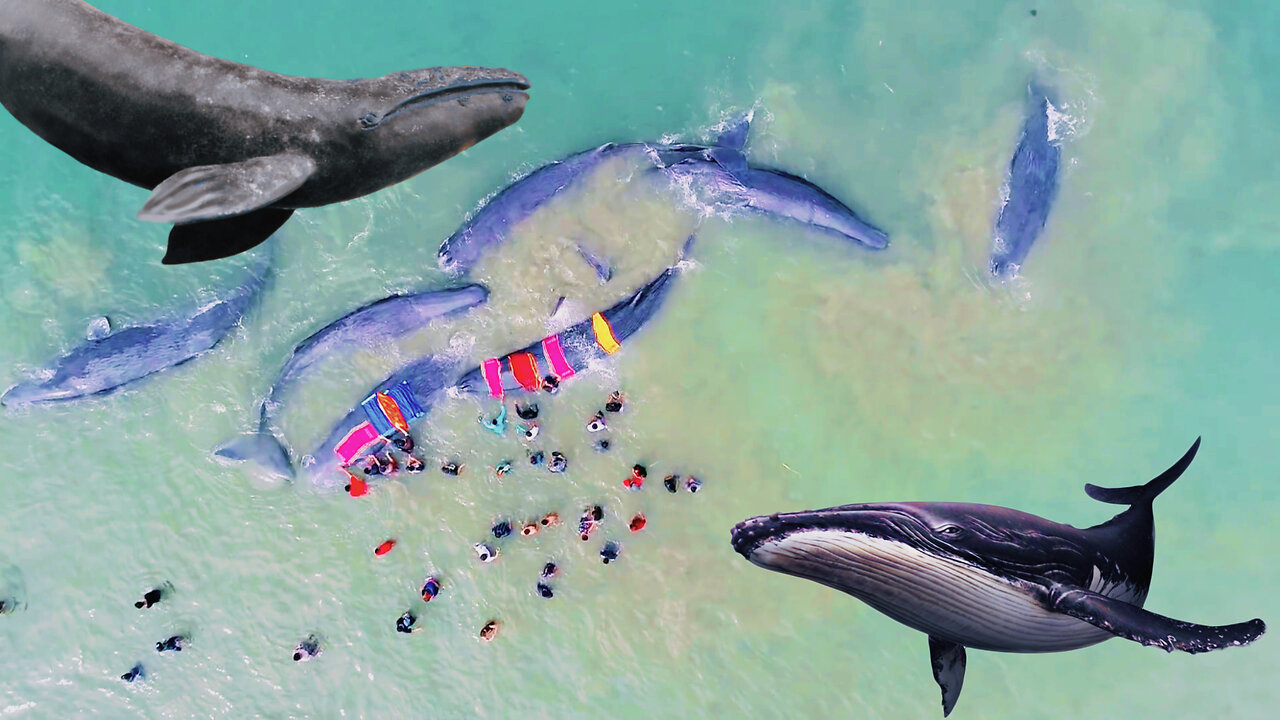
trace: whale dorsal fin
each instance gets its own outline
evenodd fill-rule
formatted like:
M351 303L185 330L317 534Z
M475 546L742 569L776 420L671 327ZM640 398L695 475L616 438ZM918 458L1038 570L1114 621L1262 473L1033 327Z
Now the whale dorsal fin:
M725 128L717 138L715 142L716 146L740 151L744 150L747 137L749 133L751 122L753 118L753 111L749 111L729 120L725 125Z
M1128 603L1077 587L1055 584L1049 588L1046 604L1048 609L1080 619L1115 635L1145 645L1159 647L1169 652L1176 650L1193 654L1251 643L1265 632L1265 624L1260 619L1224 626L1207 626L1177 620L1153 613Z
M1198 437L1186 453L1168 469L1144 485L1121 488L1105 488L1086 483L1085 491L1092 499L1112 504L1131 505L1149 504L1185 472L1197 453L1202 438Z
M86 331L86 336L87 340L92 341L100 340L110 335L112 331L111 323L106 316L98 316L89 322Z
M316 164L310 157L295 153L283 153L277 155L258 157L234 163L192 167L180 171L158 184L138 214L138 218L145 221L184 224L217 220L241 215L265 208L298 189L315 172Z
M935 680L941 689L944 717L948 716L955 706L963 686L966 663L965 647L956 643L940 639L930 635L929 640L932 672Z

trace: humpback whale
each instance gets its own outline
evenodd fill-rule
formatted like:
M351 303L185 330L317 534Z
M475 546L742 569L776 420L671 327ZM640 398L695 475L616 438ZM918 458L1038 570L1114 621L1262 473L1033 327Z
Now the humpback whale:
M402 336L426 326L431 322L483 303L488 297L487 288L472 284L453 288L387 297L359 308L330 323L295 345L260 406L256 431L237 438L216 449L215 455L233 461L253 461L275 476L290 477L293 471L287 453L272 430L271 411L280 404L280 396L309 368L325 356L345 346L366 345Z
M6 0L0 3L0 103L38 136L93 169L153 191L137 216L142 220L173 224L164 264L210 260L237 254L262 242L286 222L294 210L350 200L395 184L443 161L519 120L526 104L529 80L504 68L440 67L392 73L381 78L344 81L286 76L201 54L116 19L78 0Z
M108 393L130 383L188 361L216 346L239 322L256 301L270 274L271 253L259 260L247 281L226 295L197 309L194 313L149 324L129 326L112 332L107 318L99 318L89 324L87 341L53 363L47 377L39 377L19 383L0 396L0 405L17 406L68 400L94 394Z
M443 243L438 253L441 269L458 274L467 273L487 251L504 243L513 229L550 201L608 160L622 158L648 165L649 170L699 193L716 211L726 213L754 212L799 222L821 232L832 234L873 250L887 247L887 234L859 218L848 206L812 183L783 171L749 167L744 150L752 116L749 112L733 120L712 145L645 143L605 144L542 166L503 189L474 213L470 219ZM597 264L583 257L602 275Z
M405 383L426 413L445 395L493 395L499 397L515 392L538 392L543 376L552 376L560 383L620 350L622 344L648 322L662 305L681 266L677 264L668 268L629 297L577 324L500 358L492 358L464 373L451 383L447 379L458 370L456 361L437 355L431 355L402 367L379 383L365 395ZM364 422L367 416L363 408L358 405L334 425L330 433L310 457L304 458L305 476L316 487L340 487L348 479L334 450L352 430ZM693 242L692 236L684 247L682 258Z
M1117 636L1161 649L1195 653L1248 644L1265 632L1261 619L1226 626L1205 626L1173 619L1143 609L1150 585L1154 548L1153 500L1186 470L1200 445L1200 439L1169 469L1144 485L1122 488L1084 487L1090 498L1129 507L1103 524L1082 530L1008 508L964 503L893 503L848 505L813 511L775 514L748 519L732 528L732 547L756 566L816 581L854 596L893 619L927 634L934 677L941 689L944 717L953 710L963 685L967 648L1006 652L1052 652L1079 649Z
M993 245L988 269L994 277L1006 277L1016 274L1035 241L1043 230L1057 192L1062 139L1056 135L1050 115L1054 110L1054 104L1048 92L1037 83L1028 86L1027 116L1021 132L1020 140L1010 164L1005 198L995 223Z

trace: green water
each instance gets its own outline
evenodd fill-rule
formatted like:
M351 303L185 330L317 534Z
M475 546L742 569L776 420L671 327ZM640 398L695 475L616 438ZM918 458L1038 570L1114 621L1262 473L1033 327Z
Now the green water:
M356 78L430 64L487 64L517 68L533 81L532 101L521 123L415 179L357 202L299 213L279 235L278 273L260 305L209 355L104 398L0 414L0 578L21 570L28 607L0 618L0 717L940 717L924 637L838 592L752 567L730 549L728 528L749 515L874 500L958 500L1006 505L1081 526L1104 521L1114 509L1087 499L1082 484L1134 485L1164 469L1201 433L1205 443L1189 473L1157 502L1157 559L1148 608L1194 622L1280 621L1275 550L1280 544L1280 371L1275 360L1280 269L1276 171L1280 6L1273 3L814 3L378 2L219 0L196 4L100 0L102 9L200 51L292 74ZM451 399L419 429L429 463L457 457L469 466L458 479L431 473L381 486L361 500L263 482L213 461L208 450L248 427L291 345L348 310L392 292L444 285L434 251L480 201L523 171L605 140L701 139L727 112L755 107L751 159L807 176L891 232L892 249L876 256L782 223L746 218L702 223L693 260L661 312L607 368L577 378L545 408L544 450L563 449L573 464L564 477L521 469L499 483L485 468L521 449L476 427L477 401ZM81 167L0 113L0 387L20 381L77 343L94 315L137 322L191 307L240 282L247 259L178 268L159 266L167 230L131 220L147 193ZM526 225L476 275L494 289L490 306L407 339L334 357L289 395L280 423L292 448L306 453L367 388L403 362L447 348L473 361L540 338L551 301L564 294L592 310L625 296L671 261L696 218L612 166ZM1280 650L1270 634L1252 646L1192 657L1116 640L1078 652L1024 656L973 651L956 718L1273 717ZM1030 76L1052 77L1073 120L1058 203L1020 283L995 287L984 278L988 238ZM530 539L507 538L498 563L479 566L469 549L496 518L529 519L554 509L571 522ZM635 461L704 478L703 494L626 493L619 483ZM581 422L619 385L632 401L614 427L615 453L594 455ZM420 612L423 631L407 637L392 630L428 571L440 574L445 592ZM602 288L569 247L582 238L618 263L617 277ZM571 521L591 502L604 503L610 519L589 544L574 538ZM176 585L174 598L145 613L131 607L139 592L164 579ZM533 593L539 566L554 557L564 566L550 602ZM294 665L289 652L310 631L323 636L326 650L314 663ZM194 635L189 651L159 657L151 644L178 630ZM605 568L595 554L606 537L623 542L622 560ZM128 686L116 677L142 659L150 681ZM645 511L649 527L633 537L619 519ZM475 637L490 617L505 623L491 645ZM391 535L401 544L380 560L370 550Z

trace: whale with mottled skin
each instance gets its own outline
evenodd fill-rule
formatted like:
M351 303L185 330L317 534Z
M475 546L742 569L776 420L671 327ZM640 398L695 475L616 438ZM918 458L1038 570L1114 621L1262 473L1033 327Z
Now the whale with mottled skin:
M1178 462L1145 485L1121 488L1084 487L1092 499L1129 507L1105 523L1082 530L1008 508L962 503L892 503L848 505L821 510L760 516L740 523L732 529L732 546L754 565L808 579L848 593L895 620L928 634L933 675L941 689L944 716L953 710L963 685L967 648L1024 653L1067 651L1119 637L1171 651L1198 653L1251 643L1266 630L1260 619L1224 626L1205 626L1168 618L1143 609L1150 585L1154 550L1153 500L1186 470L1200 445L1199 438Z
M1007 277L1017 274L1030 249L1043 231L1057 192L1062 140L1056 135L1051 116L1055 109L1050 94L1040 85L1033 83L1028 87L1028 111L1019 142L1010 164L1005 200L995 222L993 248L988 269L995 277Z
M450 384L449 377L456 377L457 364L454 360L433 354L403 367L376 385L374 390L391 387L405 381L423 408L428 412L446 394L479 395L489 391L481 367L467 371ZM599 313L609 325L614 338L620 343L631 337L652 318L663 303L679 270L678 264L667 269L628 298ZM306 476L317 487L339 487L348 480L332 450L351 429L365 420L364 411L358 405L336 423L327 437L314 452L309 463L304 463ZM592 319L588 318L557 334L566 363L580 371L610 355L597 342ZM511 354L528 353L534 357L537 367L550 368L543 341L538 341ZM501 371L500 380L504 392L520 392L522 387L508 367Z
M732 121L712 146L646 143L606 144L540 167L496 194L441 246L438 255L442 269L459 274L469 272L485 253L503 244L516 226L608 160L625 159L645 165L658 176L679 183L694 191L718 213L754 212L798 222L816 230L835 235L869 249L884 249L888 241L886 233L862 220L853 210L825 191L802 178L781 171L748 166L744 149L751 121L750 112ZM601 269L584 254L584 260L601 274Z
M199 308L192 314L144 325L129 326L113 331L105 318L99 318L90 325L87 341L53 363L47 377L38 377L18 384L0 396L0 405L15 406L70 400L90 395L109 393L143 378L189 361L213 348L238 324L245 313L255 304L270 274L271 258L270 253L260 260L246 282L224 296Z
M142 220L173 224L164 264L195 262L234 255L260 243L283 225L295 210L354 199L410 178L518 121L525 107L529 82L524 76L501 68L443 67L393 73L380 78L342 81L288 76L204 55L144 31L77 0L5 0L0 3L0 103L36 134L90 168L153 191L137 216Z
M362 307L327 325L296 345L259 408L257 428L254 432L237 438L215 450L215 455L233 461L252 461L275 477L292 477L292 465L286 451L272 430L272 409L278 407L285 391L316 362L344 348L366 346L396 338L425 327L434 321L477 306L487 300L488 292L483 286L471 284L454 288L388 297Z

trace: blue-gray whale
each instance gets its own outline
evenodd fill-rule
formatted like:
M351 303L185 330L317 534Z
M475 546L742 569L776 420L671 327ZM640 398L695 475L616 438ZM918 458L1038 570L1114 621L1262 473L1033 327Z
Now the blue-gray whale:
M801 223L871 249L883 249L889 240L884 232L860 219L848 206L814 184L783 171L749 167L744 150L751 119L750 113L734 119L711 146L651 143L608 143L542 166L499 192L442 244L438 256L443 270L460 274L468 272L486 252L504 243L515 226L609 159L628 158L648 165L655 173L674 181L682 181L722 212L756 212ZM587 260L603 276L601 268Z
M1028 86L1027 115L1018 145L1010 164L1005 199L995 223L992 255L989 262L989 270L995 277L1007 277L1017 273L1026 256L1044 228L1057 192L1062 140L1055 135L1050 114L1055 106L1048 91L1035 82Z
M237 254L265 240L298 209L354 199L409 178L516 122L524 111L529 83L524 76L501 68L441 67L393 73L380 78L343 81L287 76L204 55L134 27L77 0L5 0L0 3L0 101L23 125L88 167L153 191L138 215L142 220L173 224L165 264L201 261Z
M234 461L252 461L275 477L292 477L292 464L286 451L273 431L271 415L286 390L317 361L345 347L366 346L403 336L426 326L435 320L484 303L489 293L483 286L472 284L453 288L387 297L359 308L328 324L296 345L261 403L256 430L229 442L214 451L217 456Z
M1199 447L1199 438L1177 463L1145 485L1114 489L1085 485L1086 493L1099 501L1130 506L1110 521L1082 530L1008 508L962 503L904 503L860 504L751 518L733 527L732 546L759 567L809 579L850 594L886 615L928 635L933 673L942 691L944 716L953 710L963 685L966 647L1005 652L1051 652L1077 649L1117 636L1162 649L1196 653L1251 643L1266 630L1261 619L1225 626L1196 625L1142 610L1150 585L1154 548L1153 500L1186 470Z
M5 392L0 401L4 406L17 406L69 400L90 395L108 393L140 379L186 362L213 348L238 324L245 313L254 305L270 275L272 254L268 253L257 262L248 280L224 296L199 308L192 313L148 324L125 327L113 332L103 317L91 324L87 341L53 363L48 377L21 382Z

